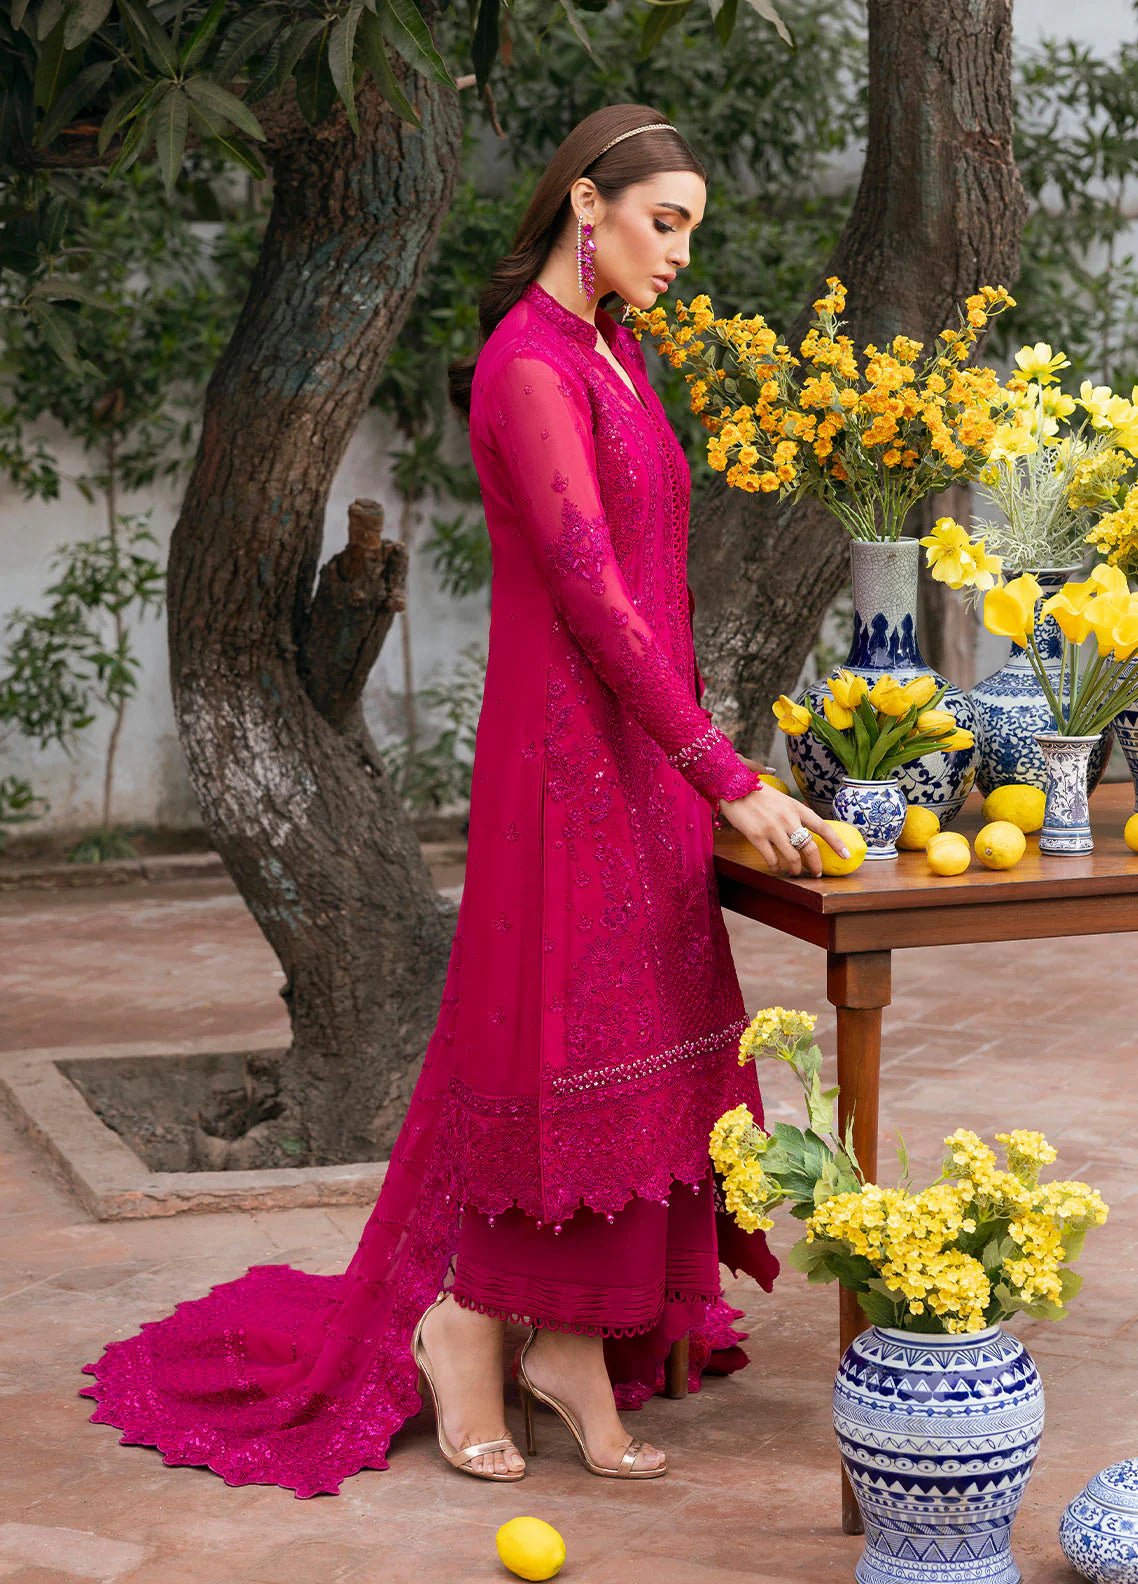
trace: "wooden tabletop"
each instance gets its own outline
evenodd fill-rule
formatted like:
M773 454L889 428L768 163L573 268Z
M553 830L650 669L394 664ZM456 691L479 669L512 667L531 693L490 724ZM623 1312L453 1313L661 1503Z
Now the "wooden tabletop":
M942 877L932 875L923 852L901 852L896 860L868 861L850 876L814 879L769 873L749 841L730 827L716 833L715 862L723 907L757 919L833 951L887 950L897 947L1138 930L1138 854L1127 849L1121 831L1134 807L1134 789L1130 780L1101 786L1090 800L1094 850L1086 856L1040 855L1037 836L1029 836L1026 854L1013 869L988 871L976 859L962 876ZM980 796L974 793L952 828L972 840L983 822Z

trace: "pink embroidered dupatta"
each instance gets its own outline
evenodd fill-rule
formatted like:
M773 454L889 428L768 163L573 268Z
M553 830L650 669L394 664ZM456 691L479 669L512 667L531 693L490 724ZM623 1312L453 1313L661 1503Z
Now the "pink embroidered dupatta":
M258 1266L107 1348L84 1392L99 1401L92 1419L121 1427L124 1442L158 1446L168 1463L208 1465L232 1484L273 1483L313 1496L363 1468L386 1468L390 1438L421 1406L408 1342L416 1319L448 1280L463 1205L491 1213L515 1204L539 1220L559 1222L582 1206L613 1214L635 1194L666 1200L672 1182L705 1179L709 1128L722 1110L745 1101L762 1116L754 1070L735 1061L745 1014L717 898L712 859L712 809L719 799L744 796L756 779L700 705L685 571L690 482L684 453L651 386L637 340L600 310L596 321L632 385L596 350L594 330L533 282L479 355L472 400L471 449L480 478L494 563L488 671L474 764L467 877L439 1017L377 1204L346 1273L321 1278L283 1266ZM737 1310L719 1300L707 1306L667 1305L654 1332L605 1342L618 1404L634 1408L663 1386L663 1357L674 1337L691 1332L690 1384L743 1365ZM720 1259L769 1288L777 1267L761 1235L746 1235L718 1208Z

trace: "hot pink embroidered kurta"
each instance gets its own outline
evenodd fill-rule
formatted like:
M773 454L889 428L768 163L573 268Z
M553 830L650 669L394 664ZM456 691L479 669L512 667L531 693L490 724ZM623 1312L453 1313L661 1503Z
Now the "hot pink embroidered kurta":
M717 900L712 861L712 805L750 791L756 779L700 705L686 579L689 477L684 454L649 383L637 339L601 311L596 323L635 387L635 394L596 348L595 331L533 282L493 332L478 358L470 431L494 554L487 688L476 741L467 877L438 1020L377 1202L347 1272L318 1277L281 1265L256 1267L106 1349L85 1392L99 1400L93 1419L121 1427L124 1441L159 1447L167 1462L210 1466L232 1484L277 1483L303 1496L332 1491L360 1468L386 1468L390 1439L421 1404L408 1344L416 1319L451 1277L463 1206L492 1214L512 1206L554 1225L583 1207L614 1214L636 1197L666 1199L674 1181L706 1182L710 1126L722 1111L745 1100L761 1115L754 1069L736 1064L745 1013ZM689 1385L744 1364L733 1310L719 1296L692 1325ZM635 1406L663 1384L657 1337L628 1337L606 1354L620 1406ZM719 1257L769 1287L777 1268L760 1234L746 1236L719 1209Z

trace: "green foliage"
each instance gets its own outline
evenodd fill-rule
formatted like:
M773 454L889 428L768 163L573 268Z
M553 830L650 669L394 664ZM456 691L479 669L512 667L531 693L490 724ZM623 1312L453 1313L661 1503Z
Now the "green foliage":
M406 738L386 746L380 755L409 812L433 811L469 803L476 729L482 702L487 657L484 648L469 644L462 652L451 676L418 690L416 701L436 719L443 719L430 741L411 755Z
M8 834L7 827L18 825L40 817L46 812L49 805L46 800L36 795L30 783L21 776L7 774L0 777L0 852L5 848ZM5 729L2 712L0 714L0 750L12 732Z
M1021 274L1014 287L1018 305L997 328L996 350L1006 354L1023 342L1045 341L1068 352L1075 379L1089 378L1126 391L1138 380L1138 261L1135 256L1133 218L1138 200L1138 42L1123 42L1115 58L1106 59L1081 43L1051 39L1023 59L1018 69L1016 156L1031 207L1024 235Z

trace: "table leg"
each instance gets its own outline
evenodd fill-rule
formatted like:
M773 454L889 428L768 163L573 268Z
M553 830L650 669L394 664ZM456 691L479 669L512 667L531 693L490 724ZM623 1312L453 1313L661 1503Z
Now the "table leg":
M848 1119L853 1118L853 1145L860 1165L868 1181L876 1178L882 1010L891 1001L891 951L843 954L828 952L827 995L837 1012L837 1077L839 1085L839 1125L843 1135ZM867 1326L855 1294L843 1289L840 1294L840 1352ZM864 1532L856 1500L843 1469L842 1478L843 1530L850 1535Z
M672 1344L665 1361L665 1397L670 1398L682 1398L688 1394L689 1355L689 1336L685 1335Z

